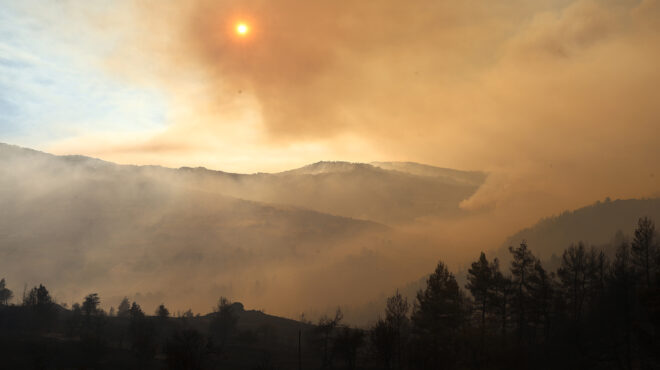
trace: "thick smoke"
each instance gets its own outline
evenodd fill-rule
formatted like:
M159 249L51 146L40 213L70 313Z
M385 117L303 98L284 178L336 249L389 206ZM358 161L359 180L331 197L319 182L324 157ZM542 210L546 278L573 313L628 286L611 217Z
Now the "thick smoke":
M198 164L241 171L283 169L323 159L373 160L380 159L410 160L448 167L486 170L494 174L486 186L464 206L471 209L532 201L538 212L525 220L605 198L649 195L659 188L656 140L660 110L657 105L660 53L654 46L660 41L660 4L656 1L513 1L497 4L481 1L449 2L432 0L363 2L341 1L256 1L244 2L200 0L182 3L142 1L128 2L108 14L91 19L93 24L101 24L100 34L115 32L122 41L104 63L114 74L131 82L165 87L172 96L171 128L150 138L125 140L119 145L106 137L73 139L53 146L58 153L81 152L130 163ZM238 38L232 28L240 20L251 24L249 37ZM522 199L526 193L534 199Z

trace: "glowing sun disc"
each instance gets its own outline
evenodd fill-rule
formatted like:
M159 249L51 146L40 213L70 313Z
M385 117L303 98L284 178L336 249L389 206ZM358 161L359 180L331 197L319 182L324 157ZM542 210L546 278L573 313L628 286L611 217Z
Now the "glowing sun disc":
M243 23L239 23L238 25L237 23L236 30L237 34L241 35L245 35L249 32L249 28L247 24Z

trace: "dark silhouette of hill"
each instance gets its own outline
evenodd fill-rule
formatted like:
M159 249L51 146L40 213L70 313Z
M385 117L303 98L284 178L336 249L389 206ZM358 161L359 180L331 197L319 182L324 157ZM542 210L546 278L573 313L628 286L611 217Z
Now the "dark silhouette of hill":
M171 315L165 310L163 315L152 316L143 311L135 301L128 311L115 314L105 312L98 307L83 304L68 308L52 303L37 310L27 304L17 305L0 305L0 353L3 358L1 367L14 369L31 368L96 368L103 369L126 368L168 368L172 369L193 368L213 369L217 368L250 369L267 364L278 367L293 368L301 361L307 366L311 366L315 359L315 352L310 348L315 328L314 324L277 317L255 310L245 310L241 303L235 302L203 316L190 313ZM305 348L304 356L298 357L299 348Z
M611 257L603 249L578 242L563 250L560 263L552 270L524 242L509 248L511 263L501 264L482 253L470 265L462 283L441 259L434 270L421 281L387 297L367 325L355 327L346 324L342 310L338 308L333 316L324 315L316 323L286 319L254 310L245 310L243 304L220 297L211 314L195 315L190 311L173 316L163 303L153 316L144 312L138 302L125 299L119 307L106 313L100 306L101 298L97 293L88 294L70 309L56 304L46 287L41 284L32 288L19 305L0 302L0 356L3 368L27 368L254 369L337 368L360 369L471 369L658 368L660 361L657 349L660 319L660 262L654 219L640 217L631 242L621 241ZM1 279L2 291L6 297L6 281ZM412 298L406 292L416 288Z
M570 211L566 211L557 216L544 218L531 227L523 229L508 238L502 245L497 254L506 256L508 246L519 244L523 240L533 247L540 258L549 259L553 254L558 255L573 242L582 241L588 245L595 245L599 246L611 242L616 232L621 231L630 238L639 217L646 216L655 219L660 219L660 199L641 199L607 200L595 203L589 206Z
M599 246L612 258L620 238L631 240L639 217L647 216L652 219L660 219L660 198L644 199L607 200L571 211L566 211L557 216L545 218L528 228L522 229L506 239L499 247L490 251L490 256L499 258L501 265L506 266L510 261L509 246L515 246L524 241L529 245L534 247L536 255L551 269L559 268L561 253L572 244L581 241L588 245ZM367 323L373 319L377 307L382 307L388 294L394 292L394 287L388 291L384 291L367 303L350 308L347 313L354 322ZM413 280L406 284L400 284L396 290L403 296L412 301L417 291L424 288L426 275L418 280ZM456 274L456 278L459 282L464 284L466 280L467 268L461 267Z

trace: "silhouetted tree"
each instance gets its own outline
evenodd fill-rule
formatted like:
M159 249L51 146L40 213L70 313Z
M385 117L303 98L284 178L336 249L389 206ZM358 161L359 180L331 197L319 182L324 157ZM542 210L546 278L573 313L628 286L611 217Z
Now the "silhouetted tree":
M374 355L381 364L383 369L387 370L392 369L396 350L398 345L395 330L390 324L383 319L379 318L376 323L371 329L369 333L371 346Z
M39 287L34 287L24 298L23 305L27 307L33 308L37 308L50 307L53 303L52 299L46 287L40 284Z
M499 319L502 338L502 344L506 344L506 335L508 324L508 319L511 314L510 306L515 292L515 287L511 277L509 276L505 276L499 269L498 265L494 273L494 288L492 295L493 308Z
M534 268L536 260L529 248L524 240L518 248L509 247L509 250L512 255L513 259L511 263L511 272L515 289L514 298L516 303L515 308L515 313L517 317L518 342L522 342L524 334L526 330L527 320L526 316L528 307L527 307L530 295L529 288L529 278L534 272Z
M412 319L417 347L415 357L419 361L418 368L427 369L450 368L454 366L459 352L459 345L458 340L459 330L464 323L466 314L465 305L465 298L459 287L454 275L449 271L444 263L439 262L434 272L427 280L426 289L417 293L417 299L413 308Z
M623 369L632 369L632 336L634 301L635 273L629 246L627 243L623 242L617 249L610 276L610 282L613 291L616 313L612 319L616 320L616 330L621 334L614 336L618 339L621 338L622 345L618 346L623 352Z
M594 300L602 295L605 289L606 281L607 277L607 273L609 269L609 260L605 252L601 250L597 254L595 262L594 271L593 294L595 295Z
M82 310L85 315L89 317L89 316L97 314L99 307L100 303L100 299L97 293L93 293L86 296L83 302L82 306Z
M386 308L386 315L385 319L388 325L392 327L395 338L396 348L395 346L394 361L395 368L402 367L404 343L407 341L410 323L408 316L408 312L410 308L407 298L404 298L397 289L395 294L387 299Z
M129 299L126 297L124 297L118 306L117 311L117 317L129 317L129 313L131 306Z
M552 304L554 300L555 288L554 274L548 274L538 259L534 263L533 273L529 276L530 300L531 311L534 317L535 328L542 328L543 338L548 341L550 333L550 328L552 312ZM538 331L532 332L534 339Z
M168 340L165 348L165 352L167 359L168 368L174 370L197 370L202 369L203 363L208 351L208 342L206 338L195 329L185 329L175 332L171 340Z
M334 350L340 357L344 359L347 369L352 370L356 369L356 362L358 350L364 344L364 332L359 329L355 329L348 327L342 327L337 334L334 341Z
M238 319L236 310L238 306L233 305L231 301L224 297L220 297L218 303L213 312L210 324L210 329L211 335L214 340L214 343L218 343L218 350L223 351L235 329Z
M38 287L33 287L28 294L24 297L23 306L28 307L34 316L33 322L37 328L44 329L49 329L51 324L55 317L55 305L46 287L40 284Z
M653 221L646 217L638 219L638 225L635 231L635 235L631 247L632 261L633 263L647 287L651 287L651 277L655 267L654 265L657 253L657 247L654 240L655 232L655 226Z
M129 312L128 310L129 317L133 320L141 319L145 317L145 315L140 306L137 302L133 302L130 307Z
M486 325L486 320L487 316L490 311L490 306L493 299L493 293L496 286L495 278L496 273L499 269L497 259L492 263L489 262L483 252L481 252L479 259L472 263L468 271L466 288L470 291L475 301L475 307L479 313L480 318L481 340L482 351L485 345Z
M194 317L194 315L191 309L186 310L182 315L181 313L181 318L188 319L190 319Z
M161 319L165 319L168 318L170 314L168 309L163 305L165 304L161 304L157 309L155 313L157 314L155 315Z
M83 316L81 307L79 303L74 303L72 306L71 313L66 322L67 331L67 335L71 337L78 335L81 329L82 325L82 318Z
M129 330L132 341L132 348L142 367L145 367L154 357L156 349L154 325L146 316L137 302L133 302L129 310L129 315L130 321Z
M13 296L13 292L6 287L6 283L4 278L0 280L0 305L7 305L9 301Z
M409 329L409 325L408 312L410 308L407 299L400 294L398 289L395 294L387 299L384 320L379 318L375 325L371 329L369 334L374 355L381 361L384 368L388 369L401 367L403 359L403 351Z
M584 303L591 284L594 279L595 266L591 262L596 263L589 255L583 243L581 242L576 245L572 245L563 252L560 268L558 270L558 274L563 288L566 293L566 298L571 307L571 316L576 323L580 323Z
M340 308L337 308L334 318L331 318L326 315L320 318L316 328L316 333L319 337L320 347L322 355L321 369L327 369L331 367L333 358L331 348L332 340L335 329L339 324L343 318L343 314Z
M403 331L408 324L409 320L407 316L410 309L410 306L407 299L400 294L398 290L393 296L387 298L386 307L385 311L386 321L392 325L399 332Z
M104 312L99 308L100 304L100 299L97 293L91 293L84 298L82 306L79 311L83 315L81 323L80 334L80 339L85 362L90 367L96 367L105 349L105 329L107 322Z

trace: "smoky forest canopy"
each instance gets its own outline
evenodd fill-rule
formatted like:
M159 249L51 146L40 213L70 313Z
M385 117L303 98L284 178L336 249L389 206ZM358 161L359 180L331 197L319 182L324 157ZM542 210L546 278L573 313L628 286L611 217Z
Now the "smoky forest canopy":
M138 302L123 298L107 311L101 308L102 296L90 292L71 306L60 305L43 284L22 291L20 303L9 303L17 289L4 279L0 280L0 349L4 368L43 368L236 369L546 369L569 368L592 369L654 369L660 366L660 249L654 221L647 217L641 217L631 237L622 237L612 253L577 241L563 249L559 268L547 270L526 240L509 248L510 262L502 265L497 258L489 259L483 252L470 264L465 284L459 284L456 275L440 260L414 299L409 300L397 290L369 325L357 327L346 324L341 308L313 323L302 315L298 320L284 319L256 310L246 310L242 304L220 296L211 313L171 312L163 302L154 312L145 312Z

